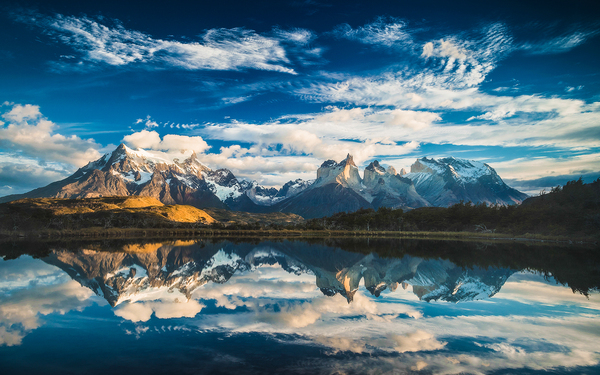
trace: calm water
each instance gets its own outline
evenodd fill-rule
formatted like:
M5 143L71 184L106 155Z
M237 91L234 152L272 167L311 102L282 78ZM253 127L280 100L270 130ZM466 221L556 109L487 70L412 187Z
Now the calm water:
M0 244L0 341L0 373L85 374L125 373L140 374L178 373L387 374L419 373L423 374L600 373L600 251L596 249L518 244L491 244L432 241L371 240L259 241L210 240L154 242L36 243L18 242Z

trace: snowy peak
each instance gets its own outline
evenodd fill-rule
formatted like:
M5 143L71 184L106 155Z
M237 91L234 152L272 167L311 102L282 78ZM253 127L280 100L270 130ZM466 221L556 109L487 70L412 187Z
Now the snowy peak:
M452 157L443 158L437 160L432 158L430 159L426 158L418 159L411 167L411 173L426 173L442 175L448 175L456 180L460 180L464 182L471 182L483 176L497 176L496 172L488 165L484 163L472 160L463 159L459 159Z
M403 176L412 180L418 193L435 206L449 206L460 202L460 201L477 203L498 204L504 205L520 203L528 196L507 186L498 175L494 169L487 164L477 161L449 157L437 159L420 158L411 167L411 172Z
M297 180L286 182L279 190L272 187L265 187L260 185L255 181L249 182L243 181L242 183L244 187L245 193L254 203L260 206L271 206L286 199L296 196L305 190L313 184L315 180L310 180L306 181L301 179L295 179Z
M396 171L392 166L386 170L376 159L365 168L364 173L363 185L365 189L359 192L376 208L383 207L402 208L414 208L428 206L430 204L417 193L411 180L407 179L396 173Z

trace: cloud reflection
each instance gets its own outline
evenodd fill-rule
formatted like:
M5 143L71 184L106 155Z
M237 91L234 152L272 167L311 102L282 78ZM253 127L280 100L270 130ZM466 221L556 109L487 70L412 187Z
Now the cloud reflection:
M124 332L142 339L175 327L186 332L211 333L223 338L259 335L272 338L273 345L297 345L320 349L324 354L302 369L314 374L324 369L341 372L395 371L404 372L424 371L438 374L475 373L525 369L537 370L576 369L580 366L597 366L600 362L600 353L598 349L600 297L592 293L589 299L538 275L499 268L460 267L448 261L413 257L385 258L303 244L299 252L290 245L208 244L201 246L192 242L154 245L142 252L105 252L86 250L78 253L56 250L45 260L64 268L63 272L38 260L23 257L8 271L0 266L1 301L0 306L0 345L19 345L27 333L43 324L41 316L81 311L94 301L92 290L100 295L112 290L111 300L117 301L116 306L106 306L121 322ZM217 355L228 358L227 348L221 348ZM425 297L447 292L442 299Z

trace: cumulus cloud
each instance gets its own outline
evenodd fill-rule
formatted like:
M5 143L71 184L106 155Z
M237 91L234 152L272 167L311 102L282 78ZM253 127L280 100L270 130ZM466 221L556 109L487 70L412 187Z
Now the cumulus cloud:
M417 111L403 110L398 109L392 111L391 114L392 118L386 123L389 125L396 126L400 126L415 130L420 130L428 127L435 121L441 120L440 116L434 113Z
M437 350L442 348L447 344L444 342L440 342L430 333L420 330L403 335L393 335L389 337L395 343L394 349L400 353L409 352Z
M57 132L58 126L44 117L40 111L39 106L28 104L24 105L16 104L8 111L1 115L6 122L0 122L0 145L8 148L25 156L38 159L41 163L54 162L60 162L79 167L84 165L91 160L97 159L101 153L97 150L102 147L91 139L82 139L75 135L66 136Z
M81 287L76 281L62 279L58 283L50 285L40 285L33 288L25 288L13 289L11 293L0 298L0 345L20 345L21 339L31 331L43 325L40 316L57 312L63 314L72 310L80 311L90 304L89 298L94 294L89 289Z
M134 322L144 322L149 320L153 314L160 319L165 319L187 317L191 318L195 316L206 306L194 300L181 301L177 300L157 300L155 301L143 301L123 304L118 306L114 311L115 315L127 320Z
M173 134L167 134L161 139L159 133L153 130L151 131L145 129L138 132L133 133L124 137L123 141L135 148L158 150L165 151L181 151L190 150L198 153L202 153L211 147L199 136L185 136Z
M98 66L125 66L135 64L142 64L158 68L168 67L189 70L235 70L254 69L296 74L287 55L283 44L306 45L315 37L310 31L301 29L286 30L277 30L265 36L244 28L223 28L206 30L197 41L185 42L174 40L156 39L141 31L129 30L118 20L58 15L51 17L30 13L16 16L16 19L43 28L46 33L56 37L63 43L72 47L79 55L77 59L66 59L54 65L61 69L77 69ZM313 49L306 51L306 55L315 57L321 53ZM80 60L74 63L69 60Z
M433 42L427 42L423 47L423 51L421 56L425 58L434 57L449 57L454 59L463 60L467 58L466 50L462 47L449 40L440 39L439 41Z

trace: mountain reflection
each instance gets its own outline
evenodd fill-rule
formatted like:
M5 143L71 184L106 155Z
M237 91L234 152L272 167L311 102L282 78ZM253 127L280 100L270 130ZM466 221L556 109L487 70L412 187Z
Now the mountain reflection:
M404 254L399 258L382 257L375 253L365 254L349 252L338 248L315 245L309 246L299 242L267 242L257 245L232 243L227 241L214 243L190 241L176 241L163 243L125 244L117 253L83 248L76 250L55 248L42 261L58 267L83 286L87 287L114 307L125 301L142 299L149 295L160 296L178 292L182 298L189 299L197 288L209 283L227 283L234 274L255 270L259 267L277 265L290 274L314 274L316 287L326 296L342 295L350 304L362 281L367 291L378 298L383 290L411 287L420 300L456 302L478 300L491 297L499 291L506 281L516 270L503 267L458 266L449 260L423 258Z
M593 373L600 366L600 352L597 348L600 302L598 293L600 263L597 248L541 246L523 243L492 243L390 240L364 239L340 239L235 241L228 239L130 242L121 240L59 243L27 242L4 243L0 249L0 358L15 369L23 363L14 352L33 359L47 352L45 361L98 347L108 356L117 357L126 351L146 373L160 373L158 363L170 369L176 356L182 369L197 366L214 373L375 373L503 373L527 369L576 373L584 365ZM198 348L205 348L204 359L197 359Z

